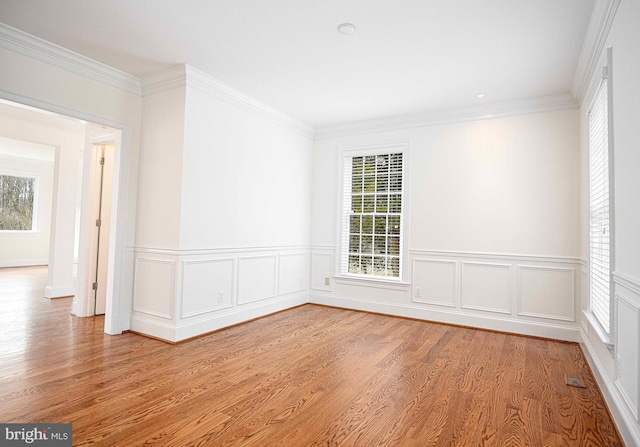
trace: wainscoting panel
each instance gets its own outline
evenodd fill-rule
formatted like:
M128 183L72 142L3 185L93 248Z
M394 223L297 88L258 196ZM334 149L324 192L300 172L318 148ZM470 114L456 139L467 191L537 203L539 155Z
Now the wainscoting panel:
M576 268L567 268L518 265L518 301L519 315L569 321L575 321L576 293L575 274Z
M176 275L175 260L167 259L158 259L139 257L135 260L134 283L133 311L139 312L168 319L173 319L173 305L175 293Z
M637 422L640 414L640 392L638 380L640 372L640 355L638 346L640 342L640 283L636 280L614 272L614 292L617 328L616 344L616 386L633 416Z
M511 314L511 297L510 264L496 263L468 262L462 262L461 308L467 309L506 314Z
M130 327L133 331L174 342L183 340L286 309L308 302L309 287L310 253L308 246L227 249L170 250L142 248L134 249L135 264L134 301Z
M271 298L276 296L276 281L277 257L273 255L262 256L240 257L239 262L238 285L238 304L244 304L266 299Z
M306 290L308 289L309 263L309 255L305 253L303 254L284 254L279 256L278 295L285 295Z
M331 291L331 278L333 275L333 256L332 251L327 250L323 251L317 251L313 250L311 257L311 289L323 291Z
M457 262L446 260L434 260L414 258L412 275L413 279L412 296L412 302L430 304L451 307L455 307L457 293L456 289L457 277Z
M316 246L311 248L312 279L310 301L316 303L462 325L572 341L580 341L580 331L577 316L578 272L582 270L584 262L578 258L552 256L421 250L409 250L409 277L391 287L388 283L373 281L344 281L335 279L329 288L323 286L324 274L336 268L329 261L335 252L335 247Z
M186 318L233 306L234 274L234 259L215 259L213 260L192 260L183 262L182 285L182 302L181 318Z

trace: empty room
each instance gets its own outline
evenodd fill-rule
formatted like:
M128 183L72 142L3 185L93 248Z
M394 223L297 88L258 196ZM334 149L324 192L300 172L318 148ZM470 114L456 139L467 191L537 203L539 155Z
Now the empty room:
M636 0L372 0L199 1L195 0L0 0L0 425L1 444L99 446L640 446L640 3Z

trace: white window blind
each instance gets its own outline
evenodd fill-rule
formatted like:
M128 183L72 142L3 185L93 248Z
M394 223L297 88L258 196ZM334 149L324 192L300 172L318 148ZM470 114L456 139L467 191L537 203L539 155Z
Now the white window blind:
M605 331L610 333L610 222L609 140L608 103L607 81L605 78L599 87L588 114L589 132L590 225L590 302L591 310Z
M344 157L344 164L341 254L341 273L347 275L382 277L389 279L402 279L403 225L404 157L401 153L380 153Z

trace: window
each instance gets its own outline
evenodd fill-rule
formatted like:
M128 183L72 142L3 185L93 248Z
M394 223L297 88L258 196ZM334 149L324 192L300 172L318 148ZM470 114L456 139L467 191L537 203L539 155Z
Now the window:
M0 174L0 231L34 231L36 193L37 185L37 178L24 176L10 175L4 175Z
M351 152L345 155L343 161L344 165L341 254L341 274L345 275L396 280L402 279L403 240L404 174L405 152L403 146L363 153Z
M610 279L611 240L610 175L609 120L608 82L605 75L598 89L588 113L589 145L589 186L590 208L589 269L590 309L605 332L610 335L611 319L611 296Z

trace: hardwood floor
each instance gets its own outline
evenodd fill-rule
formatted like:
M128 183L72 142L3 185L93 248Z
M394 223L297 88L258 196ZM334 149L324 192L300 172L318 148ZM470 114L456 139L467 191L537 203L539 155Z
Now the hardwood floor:
M42 297L46 268L0 269L0 422L72 422L74 446L413 446L622 446L621 442L578 345L310 305L306 305L231 328L175 346L131 333L111 337L102 333L103 317L77 318L70 315L71 298L49 301ZM567 387L564 373L579 373L586 388Z

